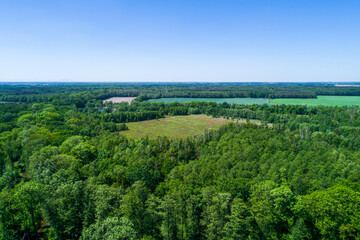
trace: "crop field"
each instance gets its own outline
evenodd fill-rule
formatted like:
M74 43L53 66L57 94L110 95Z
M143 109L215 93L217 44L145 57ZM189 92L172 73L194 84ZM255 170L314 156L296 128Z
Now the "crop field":
M152 102L162 102L166 103L175 102L190 102L195 101L212 102L221 103L226 102L230 104L234 103L237 104L250 104L248 105L255 104L268 104L268 99L264 98L161 98L159 99L152 99L147 101Z
M320 105L329 106L350 106L355 105L360 106L360 96L318 96L318 98L302 99L291 99L285 98L273 99L271 100L271 104L284 104L301 105L316 106Z
M124 135L129 138L139 139L144 137L155 138L159 136L165 136L171 139L185 138L191 135L203 133L205 129L215 129L219 127L233 121L223 118L212 118L211 116L201 115L187 115L185 116L170 116L156 120L152 120L139 122L131 122L126 124L130 130L128 130L121 132ZM244 120L239 120L239 122L247 122Z
M162 102L166 103L175 102L186 102L197 101L212 102L221 103L226 102L232 104L232 103L239 104L271 104L275 105L282 104L301 105L316 106L320 105L329 106L350 106L355 105L360 106L360 96L318 96L318 98L281 98L269 100L265 98L164 98L147 100L150 102Z

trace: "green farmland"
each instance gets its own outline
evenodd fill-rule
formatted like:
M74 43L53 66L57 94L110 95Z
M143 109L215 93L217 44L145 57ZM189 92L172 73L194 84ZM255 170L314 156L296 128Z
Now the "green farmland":
M320 105L329 106L350 106L355 105L360 106L360 96L319 96L316 98L283 98L271 99L270 104L280 105L281 104L301 105L316 106ZM162 102L166 103L175 102L181 102L179 103L197 101L222 103L226 102L230 104L234 103L237 104L244 104L248 105L255 104L269 104L269 100L265 98L162 98L158 99L152 99L147 101L152 102Z
M285 104L300 105L317 106L321 105L328 106L350 106L355 105L360 106L360 96L319 96L316 98L310 98L304 99L296 98L298 99L290 98L283 98L273 99L271 100L271 104L277 104L275 105Z
M139 139L144 137L155 138L159 136L165 136L171 139L181 138L185 138L191 135L203 133L205 129L215 129L219 127L233 121L223 118L213 118L209 116L203 115L188 115L184 116L171 116L164 118L156 120L152 120L139 122L131 122L126 124L130 130L123 131L122 134L130 138ZM238 122L245 122L245 120L242 120Z
M268 99L264 98L162 98L158 99L152 99L147 101L152 102L165 102L163 103L178 102L182 103L185 102L200 102L198 101L207 102L212 102L221 103L226 102L230 104L244 104L248 105L257 104L268 104Z

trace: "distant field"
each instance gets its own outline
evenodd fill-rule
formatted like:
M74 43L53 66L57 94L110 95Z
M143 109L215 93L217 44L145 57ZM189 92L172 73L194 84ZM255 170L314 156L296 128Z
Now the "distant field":
M105 100L103 100L103 103L108 102L119 103L126 102L130 104L136 97L113 97Z
M360 87L360 85L356 84L358 85L346 84L336 84L335 87Z
M139 139L143 137L155 138L159 136L165 136L172 139L179 138L185 138L191 135L203 133L205 129L214 129L233 121L222 118L213 118L209 116L203 115L187 115L185 116L170 116L162 119L127 123L129 130L121 132L124 135L129 138ZM245 120L240 121L245 123Z
M360 106L360 96L318 96L318 98L305 99L287 98L280 98L271 100L270 104L284 104L301 105L316 106L320 105L329 106L350 106L355 105ZM152 102L162 102L166 103L175 102L183 102L200 101L221 103L226 102L232 104L232 103L239 104L269 104L268 99L264 98L161 98L159 99L152 99L147 101Z
M0 104L13 104L17 102L10 102L4 101L0 101Z
M284 104L301 105L316 106L320 105L329 106L350 106L355 105L360 106L360 96L318 96L318 98L314 99L291 99L283 98L285 99L278 98L280 99L273 99L271 100L271 104Z
M147 101L152 102L162 102L166 103L175 102L188 102L197 101L212 102L221 103L226 102L230 104L234 103L237 104L250 104L248 105L255 104L268 104L268 99L264 98L161 98L159 99L152 99Z

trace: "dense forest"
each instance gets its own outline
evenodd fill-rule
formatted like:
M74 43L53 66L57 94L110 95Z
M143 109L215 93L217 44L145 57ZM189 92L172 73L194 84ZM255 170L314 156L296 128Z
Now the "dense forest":
M360 87L351 85L348 87L338 87L334 84L324 83L245 83L117 83L104 83L100 84L90 83L49 83L45 84L27 83L21 84L0 84L0 101L28 103L43 102L67 105L75 103L79 107L84 107L87 102L94 100L103 100L112 97L138 97L139 101L150 99L166 97L191 97L195 98L199 97L220 98L241 98L245 97L260 98L315 98L320 95L356 96L360 96Z
M316 107L281 105L241 105L224 103L220 104L205 102L173 103L149 103L143 99L174 96L199 97L315 97L319 95L360 95L360 88L341 88L323 84L125 84L55 84L49 85L35 84L31 85L0 85L0 150L0 239L74 239L89 240L138 239L147 240L204 239L219 240L256 239L360 239L360 108L356 106L348 107ZM189 114L203 114L236 120L217 130L209 130L201 134L184 139L146 138L137 141L125 138L121 132L127 129L126 123ZM138 96L131 104L103 103L103 99L117 96ZM236 119L258 119L262 124L237 123Z

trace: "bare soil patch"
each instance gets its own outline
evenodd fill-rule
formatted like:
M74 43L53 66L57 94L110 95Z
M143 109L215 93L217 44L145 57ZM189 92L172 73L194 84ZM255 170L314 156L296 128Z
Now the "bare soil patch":
M113 97L105 100L103 100L103 103L108 102L118 103L127 102L128 104L132 104L130 103L137 97Z

